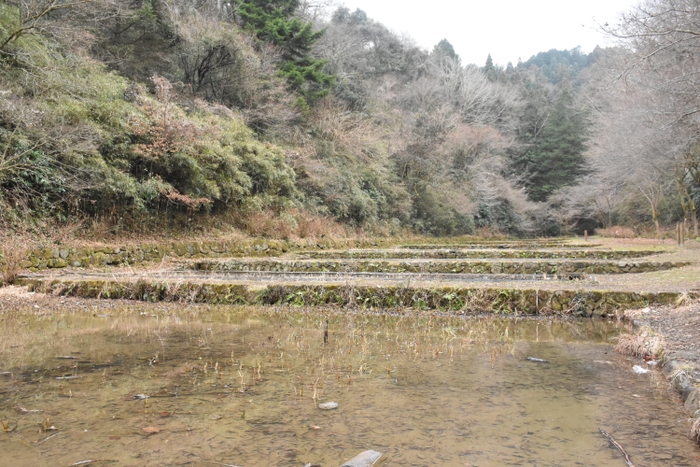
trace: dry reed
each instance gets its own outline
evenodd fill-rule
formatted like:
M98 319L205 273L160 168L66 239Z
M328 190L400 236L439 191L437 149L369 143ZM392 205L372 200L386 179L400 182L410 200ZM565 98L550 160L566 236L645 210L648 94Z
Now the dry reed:
M648 329L643 329L635 334L622 334L617 337L618 342L614 349L617 353L634 356L639 358L650 357L655 358L659 356L663 353L664 345L663 337L654 333Z
M28 255L27 251L27 247L18 241L11 240L5 242L3 250L0 250L0 286L7 285L11 285L14 283L24 267Z

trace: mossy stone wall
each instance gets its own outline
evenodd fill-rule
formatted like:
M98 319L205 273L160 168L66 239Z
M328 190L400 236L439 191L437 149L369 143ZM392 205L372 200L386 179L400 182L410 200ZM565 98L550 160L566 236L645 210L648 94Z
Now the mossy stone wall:
M23 266L33 270L74 267L133 265L148 262L157 262L166 257L181 258L226 257L275 257L292 250L344 248L365 248L382 246L381 240L347 240L295 241L254 239L237 241L209 241L162 244L149 244L131 247L101 247L65 248L56 247L48 248L38 248L30 250L27 260Z
M687 263L627 261L610 262L606 261L570 261L554 262L532 261L517 262L513 261L422 261L418 262L400 261L391 262L383 261L322 261L231 260L227 261L199 261L189 265L192 269L214 271L254 271L277 272L365 272L388 273L451 273L476 274L609 274L649 272L669 269L686 265Z
M447 250L424 250L396 251L381 250L373 251L369 250L359 251L315 251L304 253L303 257L311 259L416 259L420 258L433 259L590 259L615 260L645 257L661 253L660 251L646 250L473 250L449 249Z
M333 305L351 308L444 310L464 314L475 314L487 312L502 314L566 314L582 316L602 316L615 315L626 309L643 307L653 304L670 304L679 301L680 293L650 293L564 290L556 291L526 289L464 288L440 287L436 288L347 286L273 285L259 290L242 285L138 280L131 282L107 281L71 281L32 279L23 279L22 283L34 291L87 298L106 298L148 301L172 301L219 304L247 304L309 306Z

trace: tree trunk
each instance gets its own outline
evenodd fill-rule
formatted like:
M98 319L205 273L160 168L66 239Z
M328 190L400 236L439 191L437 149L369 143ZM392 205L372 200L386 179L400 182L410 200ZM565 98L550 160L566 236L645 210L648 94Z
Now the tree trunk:
M684 212L685 219L690 219L692 222L694 235L697 237L698 233L698 224L696 207L695 203L684 182L684 174L678 176L677 180L681 205Z
M697 212L696 205L692 197L690 195L688 198L689 204L690 218L692 222L693 228L693 233L696 238L698 235L698 217Z
M657 206L653 203L651 203L652 215L656 231L656 235L658 239L659 238L661 237L661 227L659 222Z

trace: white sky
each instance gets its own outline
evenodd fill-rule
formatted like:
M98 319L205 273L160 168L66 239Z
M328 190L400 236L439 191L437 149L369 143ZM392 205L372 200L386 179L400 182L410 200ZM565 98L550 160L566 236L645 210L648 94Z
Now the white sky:
M359 8L365 11L369 17L382 23L395 32L408 34L422 47L430 50L444 37L452 44L464 63L484 64L489 53L496 64L505 65L510 61L515 65L519 58L526 62L532 55L552 49L567 50L580 46L585 53L591 52L597 45L605 46L610 44L599 30L597 25L607 23L614 24L620 13L628 10L637 4L639 0L432 0L428 1L406 0L338 0L352 11Z

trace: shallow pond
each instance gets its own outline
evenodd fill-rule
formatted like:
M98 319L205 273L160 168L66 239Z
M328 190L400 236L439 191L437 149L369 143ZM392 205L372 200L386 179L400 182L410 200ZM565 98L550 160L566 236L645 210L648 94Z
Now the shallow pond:
M99 316L6 314L0 322L0 419L7 431L0 434L3 465L155 465L336 466L369 448L385 454L383 466L625 466L625 459L598 430L605 429L624 447L637 467L699 465L700 450L688 437L689 422L659 371L638 375L631 371L635 362L612 353L611 339L624 328L618 323L591 321L340 314L331 310L255 309L236 307L190 307L166 312L145 304ZM338 402L337 410L320 410L319 403ZM548 362L527 360L532 356Z

